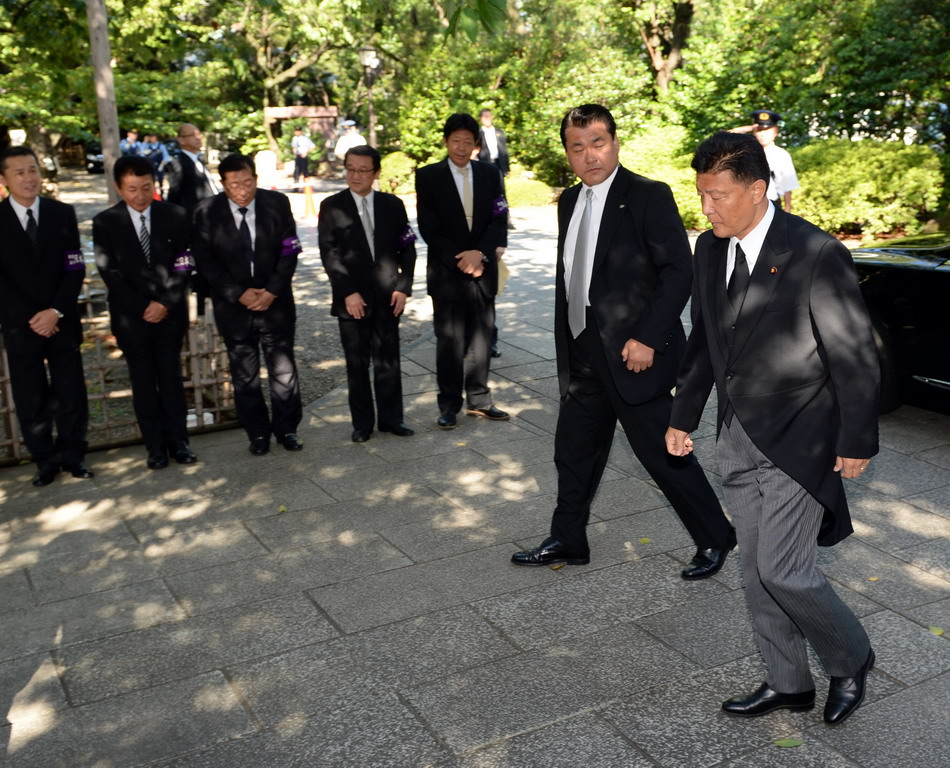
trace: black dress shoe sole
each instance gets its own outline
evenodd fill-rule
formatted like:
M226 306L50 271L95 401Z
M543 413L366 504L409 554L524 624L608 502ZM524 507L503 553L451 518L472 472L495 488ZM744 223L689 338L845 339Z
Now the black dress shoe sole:
M158 462L150 461L150 459L147 463L147 468L154 470L167 468L169 465L168 461Z
M815 707L814 702L806 704L779 704L751 712L745 712L731 711L723 705L722 710L725 714L735 717L751 718L763 716L782 709L794 711L810 711Z
M175 456L174 459L177 464L182 465L192 464L197 462L197 456L191 454L183 457Z
M516 565L522 566L533 567L548 566L561 563L568 565L586 565L590 563L590 558L554 558L542 561L536 561L518 560L513 556L511 562Z
M35 487L44 487L49 485L53 483L55 479L55 475L37 475L30 483Z
M451 430L456 429L458 425L456 421L450 424L447 423L445 424L438 422L437 423L438 428L444 430Z
M381 432L393 434L398 437L405 437L412 436L415 434L413 430L406 428L399 429L387 427L380 427L377 429Z
M469 416L482 418L493 421L505 421L510 420L510 414L506 413L503 415L492 415L476 409L468 409L467 413Z

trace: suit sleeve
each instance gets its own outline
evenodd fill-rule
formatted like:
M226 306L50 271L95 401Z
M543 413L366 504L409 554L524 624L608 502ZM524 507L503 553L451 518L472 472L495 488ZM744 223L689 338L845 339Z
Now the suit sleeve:
M398 224L397 230L399 234L396 249L396 257L398 268L398 275L395 290L411 296L416 257L415 236L411 229L405 207L402 201L396 198L393 208Z
M335 293L342 298L359 291L357 283L351 275L341 255L341 245L337 232L337 208L326 199L321 203L318 224L318 243L322 261Z
M168 182L168 202L178 204L182 204L181 191L183 172L181 161L176 157L168 161L165 171L165 177Z
M173 261L171 270L165 282L163 292L158 301L170 310L182 305L186 300L188 286L190 281L191 271L178 262L182 259L190 257L190 222L185 210L175 207L169 215L173 223Z
M237 283L221 257L214 243L214 232L216 224L212 215L215 197L206 199L195 208L192 223L191 247L198 271L208 282L214 293L232 303L237 303L247 286Z
M496 247L507 247L507 203L505 199L501 172L493 165L485 166L490 171L486 175L490 182L490 197L492 209L490 222L479 239L479 250L486 256L488 261L496 261Z
M669 426L688 432L694 431L699 425L703 410L711 392L714 380L704 316L700 279L694 280L690 310L692 327L679 369ZM700 254L706 252L698 242L695 259L704 258Z
M417 217L420 234L428 246L428 259L439 259L448 268L455 269L457 264L455 257L462 249L458 248L453 240L445 234L436 204L437 191L433 189L433 171L438 170L436 165L416 170Z
M643 240L649 256L657 269L658 280L649 302L638 318L630 336L660 352L664 350L668 339L678 323L680 314L689 297L692 280L692 268L689 244L683 224L669 187L661 183L652 183L649 189L642 224Z
M296 227L289 200L284 194L274 193L277 202L279 239L277 261L265 288L271 293L277 296L285 296L290 294L292 281L296 268L300 246L296 231Z
M148 305L149 299L136 292L133 286L119 268L119 261L115 245L114 228L118 222L106 212L98 215L93 219L93 236L95 259L99 273L108 288L110 302L127 314L140 317Z
M821 355L828 369L831 383L835 393L840 421L835 449L836 455L848 458L869 458L878 452L878 405L880 382L880 369L868 315L857 281L851 256L843 244L829 239L817 257L810 293L810 309Z
M84 263L80 262L79 268L66 268L66 257L65 253L60 256L63 260L64 274L51 306L65 313L77 310L77 301L82 288L86 272ZM65 247L65 252L81 253L81 248L77 220L75 210L72 206L65 206L65 219L63 223L63 236L60 241Z

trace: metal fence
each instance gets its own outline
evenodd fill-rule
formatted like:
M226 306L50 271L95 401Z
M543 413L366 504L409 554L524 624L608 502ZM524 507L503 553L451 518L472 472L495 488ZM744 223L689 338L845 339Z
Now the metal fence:
M127 445L142 441L132 406L131 389L126 364L111 332L105 287L92 264L87 263L87 276L80 299L84 328L82 351L90 411L90 421L87 439L91 450ZM226 348L215 326L211 312L201 314L193 293L190 299L190 321L183 346L181 358L182 374L189 406L188 431L192 434L237 426ZM13 401L6 350L0 337L0 410L3 426L0 436L0 466L15 464L30 458L22 441Z

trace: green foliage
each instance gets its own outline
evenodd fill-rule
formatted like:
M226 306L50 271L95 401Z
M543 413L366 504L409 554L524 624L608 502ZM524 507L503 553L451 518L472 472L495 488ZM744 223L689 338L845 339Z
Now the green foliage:
M505 180L507 202L511 208L534 206L544 206L552 204L555 200L555 193L552 188L540 181L522 175L516 176L512 175Z
M398 194L406 194L414 192L414 171L416 166L412 160L406 153L398 151L387 154L383 157L381 163L381 170L379 178L379 186L382 191Z
M793 195L793 211L828 231L859 233L871 235L903 230L910 234L920 231L923 218L936 207L944 182L940 159L935 151L927 147L869 140L854 142L829 138L792 151L801 186Z

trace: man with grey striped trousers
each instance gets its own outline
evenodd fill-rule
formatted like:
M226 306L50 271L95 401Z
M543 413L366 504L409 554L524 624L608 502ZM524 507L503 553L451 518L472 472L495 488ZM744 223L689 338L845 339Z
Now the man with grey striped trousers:
M847 249L833 238L802 219L774 208L766 197L770 169L761 146L750 136L721 132L701 143L692 161L704 212L713 227L696 241L691 311L693 327L678 377L667 442L669 452L680 457L693 451L689 433L697 427L713 384L718 393L717 448L725 499L736 528L749 608L769 677L753 694L724 702L722 709L729 715L755 717L778 709L809 710L815 705L815 687L807 660L806 641L812 645L831 680L824 711L825 723L838 726L860 706L875 656L863 627L816 567L817 545L831 546L853 532L841 478L859 477L878 450L877 417L879 370L870 324Z

